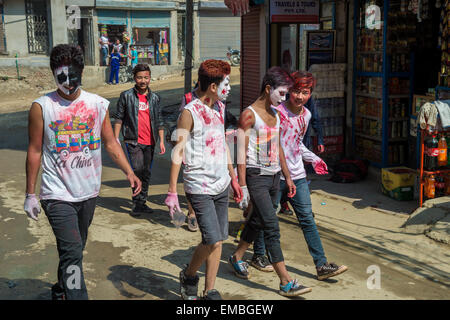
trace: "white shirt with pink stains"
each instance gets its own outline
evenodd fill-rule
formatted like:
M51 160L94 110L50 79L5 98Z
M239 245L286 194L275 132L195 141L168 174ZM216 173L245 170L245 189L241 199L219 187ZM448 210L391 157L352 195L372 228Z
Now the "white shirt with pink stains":
M307 108L303 107L303 110L297 115L291 112L283 102L276 108L279 112L280 120L280 124L281 144L285 155L287 166L291 176L292 180L298 180L306 177L306 172L304 166L303 160L307 162L314 162L321 159L315 155L315 154L305 147L302 141L307 130L309 122L311 118L311 113Z
M91 94L81 89L80 97L73 101L65 100L55 91L42 96L35 100L42 108L44 126L43 139L42 171L41 180L40 198L44 200L49 199L77 202L86 200L95 197L99 194L101 183L102 164L101 155L101 135L102 125L109 105L109 101L95 94Z
M277 113L273 108L271 109L276 117L276 125L273 127L269 127L252 107L251 105L247 108L254 113L255 118L255 122L249 133L249 142L247 151L246 166L248 168L256 168L260 169L260 175L273 175L279 172L281 169L279 161L279 143L280 123L280 119Z
M184 166L183 170L184 188L186 193L195 194L217 195L225 191L229 185L231 180L228 170L228 159L226 146L224 125L225 105L219 101L211 108L203 103L199 99L195 99L184 107L191 113L193 120L193 129L189 136L185 147L184 156Z

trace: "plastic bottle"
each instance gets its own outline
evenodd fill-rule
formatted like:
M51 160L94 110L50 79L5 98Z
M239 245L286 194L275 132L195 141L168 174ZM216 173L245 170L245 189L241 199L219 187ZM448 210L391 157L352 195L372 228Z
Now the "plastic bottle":
M441 138L438 143L439 154L438 155L438 167L445 167L447 164L447 145L446 140L443 135Z
M425 169L429 171L433 171L437 169L438 165L438 159L439 151L438 147L439 143L435 135L433 135L432 138L428 139L426 145L426 154Z
M425 181L425 196L429 199L431 199L435 197L435 176L433 175L431 175L427 177Z

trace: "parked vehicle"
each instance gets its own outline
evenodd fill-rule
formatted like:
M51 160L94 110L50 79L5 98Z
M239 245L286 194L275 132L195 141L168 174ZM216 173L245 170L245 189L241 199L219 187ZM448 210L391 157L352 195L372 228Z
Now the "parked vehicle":
M240 64L240 50L235 49L231 49L231 47L228 47L227 57L229 60L231 65L234 66L239 66Z

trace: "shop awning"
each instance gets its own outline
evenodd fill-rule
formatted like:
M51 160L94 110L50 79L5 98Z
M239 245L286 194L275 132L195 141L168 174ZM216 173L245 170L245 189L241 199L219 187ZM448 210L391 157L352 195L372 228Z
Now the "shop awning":
M98 24L117 25L127 25L127 11L121 10L110 10L104 9L102 10L97 10L98 22Z
M141 28L170 28L170 11L145 11L139 10L141 11L131 11L131 23L132 27Z

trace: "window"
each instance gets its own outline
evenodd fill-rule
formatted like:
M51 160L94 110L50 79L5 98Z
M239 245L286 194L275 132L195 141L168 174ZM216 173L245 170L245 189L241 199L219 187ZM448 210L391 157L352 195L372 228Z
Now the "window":
M47 9L46 0L26 0L25 4L26 6L26 23L27 27L28 47L29 53L42 54L47 54L49 50L49 43L48 24Z

